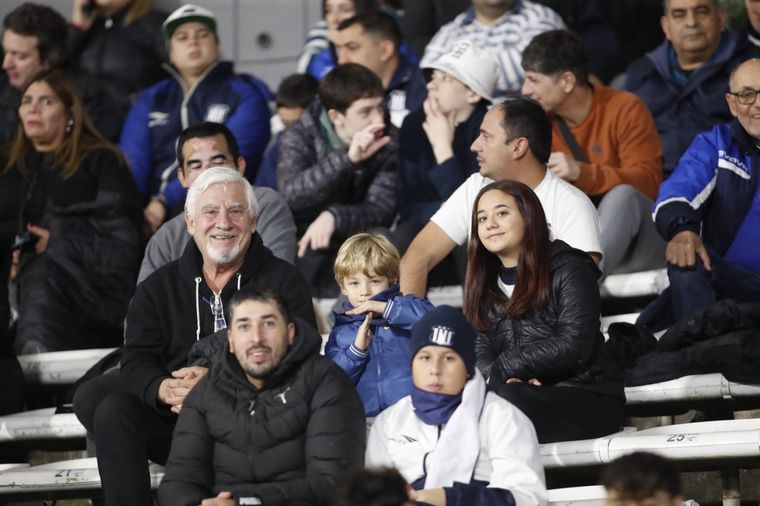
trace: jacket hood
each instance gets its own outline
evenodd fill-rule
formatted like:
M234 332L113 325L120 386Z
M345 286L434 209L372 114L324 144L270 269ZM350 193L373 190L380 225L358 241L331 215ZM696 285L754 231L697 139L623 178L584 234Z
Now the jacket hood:
M181 278L189 284L193 285L195 295L196 341L201 338L201 324L200 309L202 296L201 291L207 291L202 270L203 264L203 258L194 240L189 240L178 262ZM273 255L269 249L265 247L259 234L254 232L242 265L233 278L234 283L230 282L222 289L222 293L226 296L229 290L237 291L254 277L270 259ZM234 288L229 287L234 284Z
M230 61L217 60L208 67L201 77L196 83L191 90L185 90L188 91L192 91L198 88L202 82L220 74L225 75L234 74L234 64ZM184 89L184 82L178 69L173 65L169 63L162 64L162 68L168 72Z
M723 33L721 42L715 54L704 64L694 71L694 75L701 76L699 79L692 79L693 82L700 82L707 75L709 75L714 67L721 68L725 62L731 59L736 52L738 47L742 42L738 34L731 30L727 30ZM665 40L653 50L646 54L646 57L650 59L659 73L665 77L666 81L670 82L669 53L673 47L671 41Z
M364 314L354 315L346 315L345 312L354 308L347 300L342 303L344 312L340 313L335 311L333 313L336 325L341 325L353 322L363 322L365 316ZM399 284L396 284L370 298L369 300L386 302L400 294ZM372 323L376 325L387 325L388 323L382 314L373 314Z
M261 238L258 232L254 232L242 265L238 272L243 283L251 279L262 267L265 262L273 255L269 249L265 247ZM193 279L199 276L203 276L202 270L203 258L194 240L189 240L179 260L180 271L183 278L189 279Z
M754 139L749 135L739 121L736 118L731 121L731 132L732 136L736 141L742 151L749 156L760 156L760 150L756 144Z
M322 340L320 334L310 325L302 319L294 317L296 332L293 342L283 359L275 368L271 375L266 379L263 389L273 388L287 380L298 367L311 358L319 356ZM234 354L230 352L228 346L223 346L218 352L211 369L211 375L226 383L242 384L250 388L255 388L248 381L241 367Z
M550 250L551 250L550 270L553 271L565 264L573 257L578 258L586 262L593 267L593 271L596 273L597 279L601 276L601 272L596 263L586 252L572 247L563 241L558 239L551 242Z

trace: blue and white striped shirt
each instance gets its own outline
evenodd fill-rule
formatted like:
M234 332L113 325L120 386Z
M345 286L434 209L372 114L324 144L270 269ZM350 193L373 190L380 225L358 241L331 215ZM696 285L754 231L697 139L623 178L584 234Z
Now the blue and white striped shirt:
M443 26L428 44L420 64L422 68L431 64L450 50L456 42L462 39L470 40L491 54L499 64L501 71L497 85L496 95L501 95L507 92L519 92L524 78L521 62L522 52L535 36L546 31L565 28L565 24L557 13L548 7L525 0L517 0L512 9L488 26L476 20L474 9L470 7L451 22Z

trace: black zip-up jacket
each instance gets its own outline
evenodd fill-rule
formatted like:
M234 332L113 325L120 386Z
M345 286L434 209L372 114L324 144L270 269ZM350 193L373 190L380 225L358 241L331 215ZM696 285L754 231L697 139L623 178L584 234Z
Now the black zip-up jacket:
M256 504L273 505L306 505L327 504L337 477L347 468L363 464L366 433L363 408L352 382L342 370L328 359L319 355L321 340L316 331L296 318L296 337L288 352L260 390L249 383L235 356L225 348L219 349L208 375L197 384L187 397L174 432L171 451L159 492L161 506L196 506L205 498L214 497L221 491L231 491L238 505Z
M151 11L128 24L124 23L129 6L110 17L96 17L90 29L86 31L80 31L72 27L69 33L70 49L79 69L97 78L110 87L121 97L128 99L132 95L170 76L162 69L162 64L168 61L167 47L163 37L162 24L166 18L166 14L158 11Z
M544 385L580 387L603 394L624 397L621 373L608 355L600 329L600 297L597 282L599 271L589 255L556 239L551 245L550 282L550 295L547 305L520 319L513 319L503 314L494 317L487 333L479 333L476 342L476 352L478 367L492 386L504 383L508 378L517 378L526 381L536 378Z
M348 159L347 148L332 148L320 120L323 108L317 97L306 109L298 120L282 134L277 168L278 188L290 207L297 227L297 236L301 237L312 222L325 210L329 210L335 217L335 239L339 240L372 227L390 226L395 216L397 205L396 197L398 158L398 130L390 125L385 129L393 141L369 158L355 165Z
M206 285L202 271L202 256L194 240L190 241L180 258L161 267L138 286L128 311L126 321L125 342L121 364L121 374L125 387L161 413L170 414L169 407L159 402L157 397L160 381L170 377L170 372L187 365L188 353L193 343L214 333L214 319L209 301L213 301L213 291ZM268 287L282 294L292 314L301 318L316 328L316 321L308 286L302 275L291 265L275 256L264 246L258 233L254 233L242 267L230 280L221 292L226 323L231 324L228 311L230 298L242 286L252 284Z

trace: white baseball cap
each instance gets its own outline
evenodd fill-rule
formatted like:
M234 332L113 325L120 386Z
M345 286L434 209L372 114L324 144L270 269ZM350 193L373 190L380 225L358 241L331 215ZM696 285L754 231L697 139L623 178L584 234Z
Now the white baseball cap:
M497 84L499 70L497 62L485 51L469 40L460 40L446 53L433 63L425 67L425 69L435 69L443 71L455 78L483 98L493 102L492 96Z
M205 8L191 4L187 4L175 10L169 16L164 22L162 26L166 40L170 39L177 27L185 23L192 22L199 22L208 26L215 34L217 30L217 25L216 18L213 12Z

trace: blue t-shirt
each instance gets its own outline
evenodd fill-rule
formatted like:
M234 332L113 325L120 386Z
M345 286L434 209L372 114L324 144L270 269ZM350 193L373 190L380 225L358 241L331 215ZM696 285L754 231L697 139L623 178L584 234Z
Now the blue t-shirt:
M760 229L760 189L756 191L749 210L732 243L724 257L730 263L753 272L760 272Z

